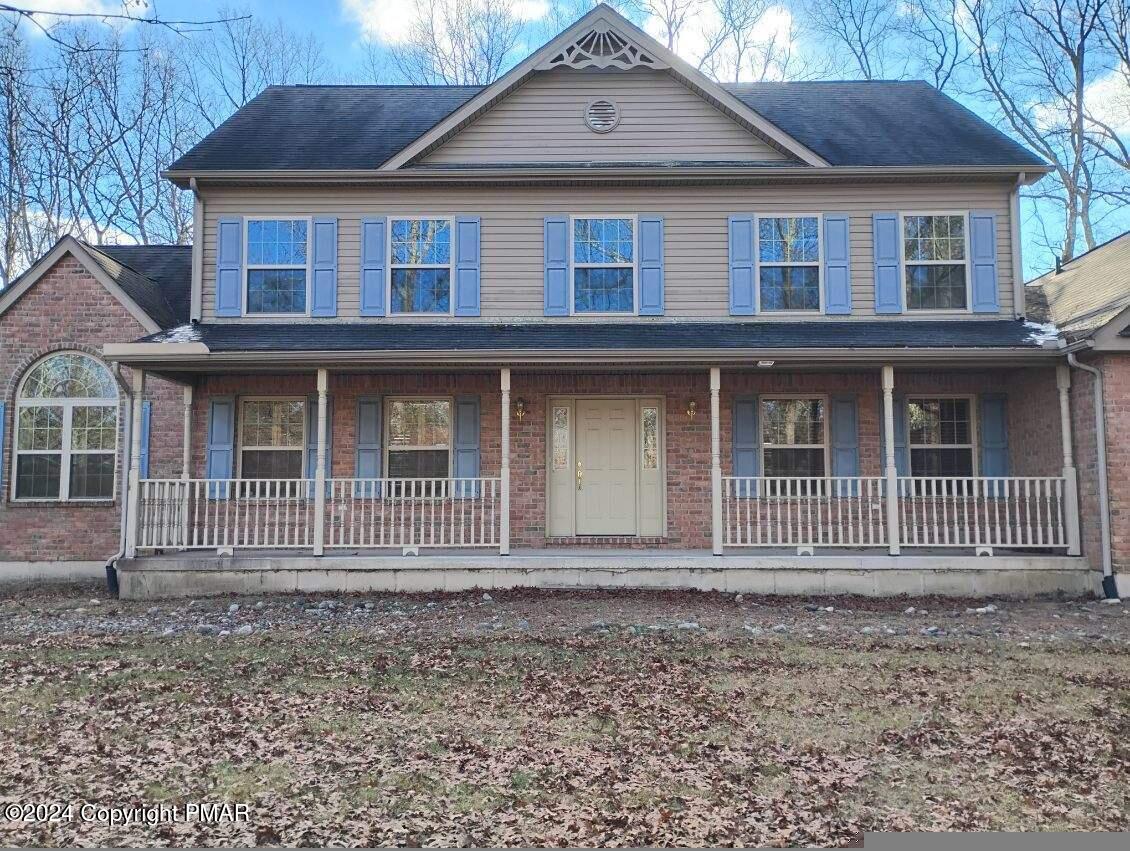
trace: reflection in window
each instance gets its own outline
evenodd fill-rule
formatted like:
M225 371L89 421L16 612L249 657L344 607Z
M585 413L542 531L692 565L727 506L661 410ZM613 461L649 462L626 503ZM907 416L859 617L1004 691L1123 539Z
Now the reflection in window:
M908 295L907 304L909 309L966 309L966 276L965 217L961 215L923 216L905 216L903 245Z
M391 226L391 304L393 313L448 313L450 308L451 262L451 221L444 219L393 219Z
M824 405L821 399L765 399L761 399L762 440L765 475L772 477L822 477L825 473L825 432Z
M553 410L552 429L552 462L553 470L558 471L568 469L569 447L569 408L562 406L555 406Z
M965 398L945 398L927 399L908 399L909 438L912 476L973 476L973 434L970 410L970 400Z
M763 311L818 310L820 305L819 278L819 220L815 217L758 218L758 246L760 303Z
M307 268L308 224L306 220L252 220L247 224L247 314L274 314L305 313L307 302Z
M387 426L387 475L392 478L448 478L450 471L451 435L451 403L446 400L393 400L388 403Z
M629 218L574 218L573 223L573 257L574 313L630 313L634 311L634 220Z
M268 399L264 400L246 400L242 401L240 418L241 476L245 479L297 479L303 476L306 412L304 399Z
M644 470L654 470L659 468L659 412L657 407L644 407L642 411L642 464Z

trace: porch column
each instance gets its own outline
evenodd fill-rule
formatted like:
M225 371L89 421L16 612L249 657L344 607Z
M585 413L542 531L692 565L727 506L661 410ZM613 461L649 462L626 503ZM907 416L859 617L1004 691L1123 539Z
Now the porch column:
M318 556L324 555L326 487L325 464L327 414L328 370L319 368L317 375L318 410L317 427L317 444L315 474L314 527L314 540L313 555Z
M713 554L717 556L723 554L722 497L722 482L720 458L720 368L714 366L710 371L711 449L712 513L712 534Z
M126 504L126 558L135 558L137 551L138 515L140 492L140 466L142 443L142 423L146 373L139 368L132 371L132 389L130 431L131 441Z
M189 508L191 500L191 466L192 452L191 435L193 392L193 385L187 384L183 386L182 463L181 533L180 540L183 547L187 547L189 542Z
M1073 458L1073 446L1069 390L1071 385L1070 368L1065 364L1059 364L1057 368L1057 382L1061 427L1062 452L1063 456L1064 500L1065 525L1067 534L1068 555L1077 555L1081 554L1079 499L1077 473Z
M511 368L502 368L500 373L501 389L501 457L500 466L501 488L500 544L499 549L500 555L509 555L510 549L510 415L511 393Z
M884 463L884 474L886 482L886 518L889 548L889 553L897 556L900 552L898 518L897 468L896 463L893 392L894 388L894 370L892 365L884 365L881 372L882 378L885 458Z

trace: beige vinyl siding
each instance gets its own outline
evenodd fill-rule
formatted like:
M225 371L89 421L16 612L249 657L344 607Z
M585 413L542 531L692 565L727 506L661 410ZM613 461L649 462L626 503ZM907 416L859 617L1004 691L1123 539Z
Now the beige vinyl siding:
M290 216L323 215L339 217L339 264L338 319L355 321L359 315L360 220L368 215L481 215L481 301L482 319L543 318L543 220L546 215L576 213L656 213L665 218L665 317L728 319L728 216L742 212L770 214L847 212L850 216L853 319L874 316L872 233L872 213L886 211L919 212L985 210L996 212L999 297L1002 315L1012 316L1012 257L1009 216L1009 184L916 182L880 184L797 184L777 186L744 186L658 187L654 186L453 188L260 188L207 190L204 234L203 317L214 318L217 219L230 216ZM962 311L927 314L932 318L985 318Z
M643 69L628 71L584 71L562 69L539 73L423 159L424 163L573 162L596 160L699 161L739 160L780 161L786 156L712 106L666 72ZM616 102L621 112L620 124L610 133L595 133L585 124L583 115L587 105L598 98Z

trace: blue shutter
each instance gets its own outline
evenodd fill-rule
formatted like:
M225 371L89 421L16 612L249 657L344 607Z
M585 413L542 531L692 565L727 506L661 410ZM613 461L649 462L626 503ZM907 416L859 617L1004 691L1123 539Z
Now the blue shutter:
M238 218L220 218L217 223L217 256L215 306L216 315L222 317L238 317L242 315L243 303L243 254L242 250L243 220Z
M4 441L5 429L5 419L6 403L0 400L0 489L3 484L4 462L6 453L6 449ZM4 498L0 495L0 502ZM14 463L14 452L13 454L13 465ZM3 494L2 490L0 490L0 494Z
M362 218L361 225L361 275L360 314L364 316L384 316L386 312L385 300L386 284L386 218Z
M903 302L900 269L900 240L898 230L898 213L876 213L873 217L873 242L875 281L875 312L879 314L903 313Z
M454 433L454 453L453 472L454 478L477 478L480 474L480 401L478 396L458 396L455 400ZM454 495L458 498L478 495L478 489L464 484Z
M230 397L218 397L210 400L206 458L206 477L212 480L233 478L233 472L235 429L235 399ZM209 498L228 499L228 486L211 485L208 492Z
M639 221L639 315L655 316L664 315L664 219L660 216L640 216Z
M756 397L738 397L733 400L732 421L732 475L736 477L755 477L759 475L760 456L758 438L758 401ZM740 497L754 497L757 493L755 486L743 483L736 486L738 490L736 495Z
M893 399L893 408L895 439L895 451L896 473L900 476L910 476L910 459L907 435L908 427L908 413L906 397L895 395ZM885 475L886 458L884 413L883 406L883 397L880 393L879 400L880 464Z
M729 306L731 315L753 315L756 311L754 271L754 221L752 216L744 215L736 215L729 218Z
M152 402L147 400L142 402L141 439L141 453L139 463L139 470L140 478L144 479L149 477L150 455L150 444L152 409Z
M831 474L836 477L854 477L859 475L859 454L857 400L855 396L836 396L831 399L831 437L832 451L831 455L832 467Z
M999 313L999 296L996 227L996 215L990 212L972 212L969 216L971 265L972 269L972 310L978 313Z
M362 479L381 479L382 461L381 431L382 427L382 405L380 397L360 397L357 404L356 449L356 477ZM380 495L380 484L365 484L358 487L358 496L372 497Z
M544 316L568 316L570 312L569 295L568 216L553 216L544 218Z
M1010 474L1006 403L1006 398L1002 395L986 395L981 397L980 412L981 445L980 462L980 475L990 477L1004 477ZM999 483L992 483L991 492L995 496L1000 492Z
M312 223L313 234L312 243L312 276L311 317L333 317L337 315L338 241L338 226L336 218L315 218Z
M459 316L480 316L480 219L476 217L460 217L455 220L456 236L455 252L456 256L454 304L454 315Z
M307 479L313 480L316 476L317 440L318 410L318 394L310 394L307 398L307 445L305 474ZM324 468L327 480L331 478L332 460L333 412L332 397L327 396L326 441L326 447Z
M825 313L836 315L849 315L852 311L852 298L850 276L850 257L849 216L839 214L824 216L824 291Z

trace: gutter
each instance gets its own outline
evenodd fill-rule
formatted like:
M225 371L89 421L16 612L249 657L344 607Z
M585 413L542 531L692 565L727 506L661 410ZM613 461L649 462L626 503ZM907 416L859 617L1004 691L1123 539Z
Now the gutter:
M1101 370L1093 366L1079 362L1074 351L1068 351L1067 356L1068 364L1092 375L1095 383L1093 398L1094 415L1095 419L1098 487L1103 580L1102 585L1104 594L1107 599L1119 599L1113 574L1111 533L1110 524L1110 501L1108 480L1106 431L1105 426L1105 401L1103 375Z

